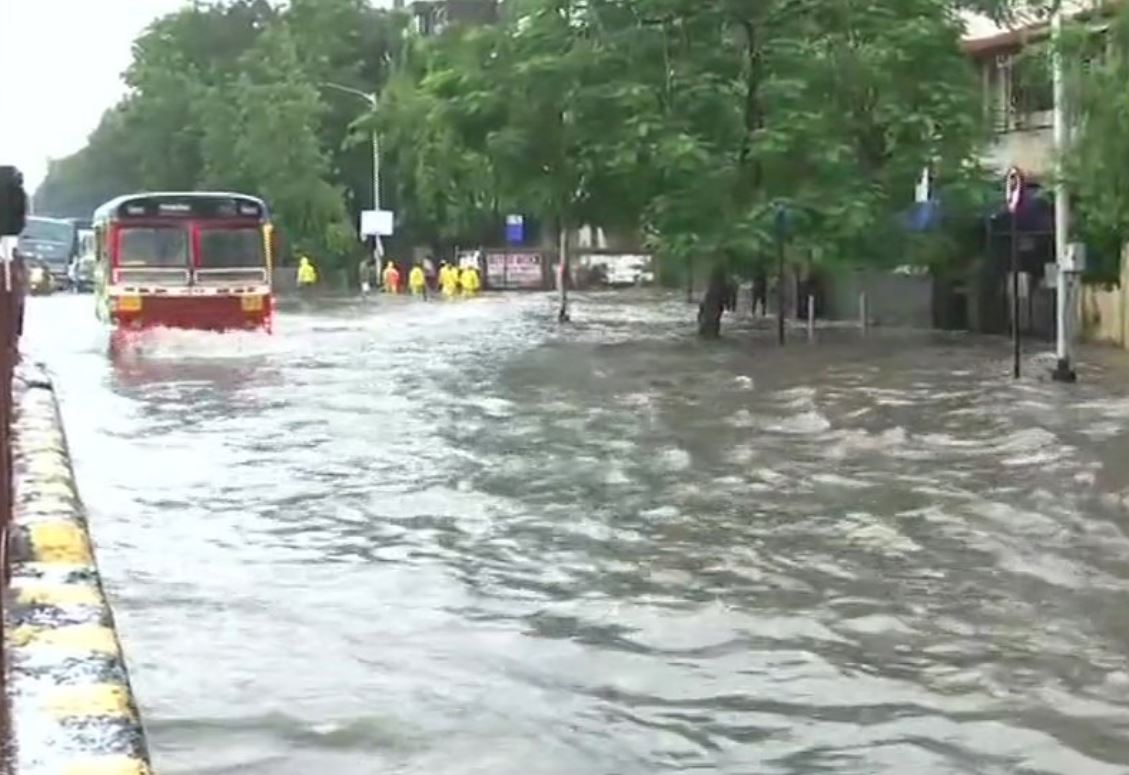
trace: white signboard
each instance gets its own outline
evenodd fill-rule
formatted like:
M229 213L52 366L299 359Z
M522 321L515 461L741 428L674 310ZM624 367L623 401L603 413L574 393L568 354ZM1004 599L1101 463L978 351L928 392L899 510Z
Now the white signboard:
M1085 271L1086 259L1086 251L1085 244L1078 242L1073 242L1068 244L1062 263L1062 271L1069 273L1081 273Z
M393 212L386 210L366 210L361 212L360 223L360 233L362 237L381 236L391 236L393 232Z
M589 267L603 266L607 285L624 285L645 284L654 282L654 275L652 269L652 257L647 254L585 254L580 256L580 264Z
M931 170L927 167L923 169L922 174L915 187L915 202L920 203L925 203L930 200L931 192Z
M544 287L545 281L542 253L534 252L518 252L502 253L492 252L486 255L486 274L490 287L500 289L539 289Z

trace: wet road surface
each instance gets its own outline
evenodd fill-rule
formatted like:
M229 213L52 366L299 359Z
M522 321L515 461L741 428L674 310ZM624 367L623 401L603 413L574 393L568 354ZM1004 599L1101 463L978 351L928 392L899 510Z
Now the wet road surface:
M57 379L76 468L160 773L561 773L1129 773L1129 359L1094 350L1075 389L1037 380L1010 383L1007 342L925 334L826 332L816 347L799 340L780 352L766 330L704 346L691 337L686 304L598 296L577 306L575 327L559 333L542 297L485 298L466 303L341 305L281 316L275 337L161 332L111 358L86 296L31 300L28 349L48 363Z

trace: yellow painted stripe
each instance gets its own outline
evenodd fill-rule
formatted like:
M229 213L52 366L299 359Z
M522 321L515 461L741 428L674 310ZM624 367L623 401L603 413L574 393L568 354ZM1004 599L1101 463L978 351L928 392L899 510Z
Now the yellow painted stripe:
M122 756L107 756L74 761L64 766L60 775L151 775L151 771L147 764L141 760L134 757Z
M133 713L126 688L119 684L102 683L83 686L58 687L47 691L42 704L44 711L60 719L70 719L86 717L119 718L133 718Z
M55 628L23 626L18 628L9 635L8 641L13 647L50 648L58 648L76 652L108 654L113 655L119 652L118 644L113 630L99 625L75 625Z
M47 605L60 607L81 606L94 606L102 604L102 596L96 587L85 584L48 584L37 582L19 584L16 590L18 603L29 605Z
M71 522L57 520L41 522L31 525L29 529L34 560L40 562L79 565L91 565L93 560L90 544L85 533L78 525Z

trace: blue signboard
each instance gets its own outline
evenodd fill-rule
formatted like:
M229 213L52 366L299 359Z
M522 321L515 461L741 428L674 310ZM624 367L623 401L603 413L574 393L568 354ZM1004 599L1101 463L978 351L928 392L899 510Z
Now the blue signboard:
M524 219L522 215L511 214L506 216L506 240L509 245L521 245L524 241Z

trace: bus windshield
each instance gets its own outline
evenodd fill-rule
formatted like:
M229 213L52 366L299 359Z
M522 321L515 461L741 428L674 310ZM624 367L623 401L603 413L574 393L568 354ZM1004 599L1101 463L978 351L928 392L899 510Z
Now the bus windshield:
M258 228L246 227L244 228L205 228L200 231L199 267L203 269L216 269L259 268L265 265L265 257L263 234Z
M125 267L141 267L186 268L189 263L188 234L185 229L174 227L129 227L121 229L118 253L119 265Z

